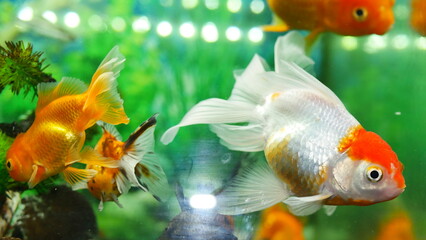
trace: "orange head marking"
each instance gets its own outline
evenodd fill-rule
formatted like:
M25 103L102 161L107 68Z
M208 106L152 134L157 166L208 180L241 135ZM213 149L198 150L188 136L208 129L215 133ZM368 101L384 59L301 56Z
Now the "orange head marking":
M29 180L33 171L33 161L30 153L29 155L28 149L25 144L22 140L23 134L18 135L13 143L7 152L6 157L6 167L10 175L14 180L18 181L22 181L24 182Z
M350 147L348 151L348 155L351 159L356 160L364 160L383 166L386 170L392 177L397 184L398 188L404 188L406 183L402 174L403 166L399 160L395 152L391 148L380 136L375 133L367 131L362 129ZM370 168L372 179L381 177L380 173L374 171L376 170Z
M328 19L326 20L329 30L344 35L358 36L372 34L377 34L381 35L385 33L390 29L394 22L394 17L392 7L394 4L394 0L332 0L327 7L326 11Z
M114 159L117 160L121 159L124 154L123 150L124 144L124 143L120 141L114 136L108 132L104 130L104 134L98 142L96 146L96 150L103 156L105 157L109 157Z

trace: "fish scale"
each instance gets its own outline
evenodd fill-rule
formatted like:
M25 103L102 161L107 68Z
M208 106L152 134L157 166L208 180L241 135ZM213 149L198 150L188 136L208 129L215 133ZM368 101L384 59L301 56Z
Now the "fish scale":
M262 112L273 113L264 116L266 122L270 119L274 124L267 124L271 130L267 138L265 153L270 164L275 173L289 185L291 190L299 196L317 195L320 189L320 184L323 183L326 177L326 170L330 160L341 154L336 147L340 141L348 132L352 127L359 124L346 110L336 106L314 93L302 90L296 90L282 93L279 97L267 102L262 108L269 109ZM292 131L292 125L296 129L303 127L304 131ZM278 132L277 129L285 129Z

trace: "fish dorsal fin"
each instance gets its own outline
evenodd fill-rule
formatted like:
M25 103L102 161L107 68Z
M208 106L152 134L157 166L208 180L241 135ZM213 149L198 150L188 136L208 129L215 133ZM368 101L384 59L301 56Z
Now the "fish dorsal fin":
M37 109L36 113L53 101L63 96L80 94L87 90L87 85L78 79L74 78L65 77L59 82L40 83L37 87L38 97Z
M275 45L275 72L269 72L265 73L266 77L271 80L270 87L271 89L284 91L298 88L305 89L310 89L322 95L337 105L343 106L343 104L337 96L326 86L313 76L314 73L313 68L314 63L304 52L304 41L302 35L297 32L290 32L290 33L278 39Z
M122 141L122 137L120 133L118 131L114 125L106 123L102 121L98 121L97 124L98 125L102 128L104 132L107 132L113 136L119 141Z
M285 200L284 203L287 204L289 209L292 214L299 216L304 216L312 214L319 210L323 205L323 201L331 196L331 194L321 194L317 195L304 197L291 197Z
M218 200L218 213L226 215L235 215L248 213L261 210L274 205L288 198L290 194L288 188L282 181L278 179L267 164L265 160L262 159L245 169L233 179L228 187L227 187L217 196Z

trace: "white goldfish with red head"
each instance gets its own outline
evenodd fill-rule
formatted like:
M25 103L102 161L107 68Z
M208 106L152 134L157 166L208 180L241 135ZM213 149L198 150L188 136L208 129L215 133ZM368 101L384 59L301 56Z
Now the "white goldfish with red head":
M325 205L327 213L331 214L337 205L368 205L393 199L404 191L405 183L402 173L403 167L393 150L379 135L365 130L355 118L349 113L336 95L308 72L313 72L313 61L304 54L304 40L300 34L293 32L278 39L275 48L275 71L269 71L263 59L256 56L242 74L236 76L236 83L229 99L208 99L197 104L184 117L180 123L167 131L162 138L162 142L167 144L173 140L178 131L179 127L196 124L211 124L211 130L221 138L221 143L233 150L249 152L264 151L268 165L259 162L237 176L219 196L218 207L219 212L225 214L239 214L261 210L282 201L287 204L290 210L297 215L307 215L315 212ZM245 123L236 125L232 123Z

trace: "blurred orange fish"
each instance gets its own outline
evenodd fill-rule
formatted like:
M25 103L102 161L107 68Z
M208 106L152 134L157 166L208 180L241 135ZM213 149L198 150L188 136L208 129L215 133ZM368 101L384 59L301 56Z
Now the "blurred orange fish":
M273 18L274 25L264 27L264 31L275 31L280 32L292 29L309 30L311 31L307 38L308 47L314 42L319 33L327 31L336 33L342 35L358 36L372 34L377 34L381 35L385 33L390 29L394 22L394 17L392 9L395 0L332 0L328 1L322 0L267 0L271 9L275 14Z
M289 240L304 240L303 231L303 223L296 217L286 211L282 204L276 204L262 212L261 221L260 225L253 240L280 240L284 239Z
M85 140L85 130L100 120L113 124L128 123L129 121L122 106L123 102L116 89L117 85L116 80L125 60L119 51L115 46L104 59L93 76L89 88L81 80L70 78L63 78L60 82L52 83L42 83L38 85L38 101L35 113L35 119L28 131L17 136L7 153L6 165L11 177L17 181L28 182L28 186L32 188L44 179L62 172L66 181L73 185L81 181L88 180L96 172L87 170L70 167L73 163L77 162L108 165L105 161L96 157L82 159L80 153ZM95 151L86 149L85 154ZM88 154L94 156L96 154Z
M410 20L412 28L416 31L422 36L426 36L426 0L412 0L411 5L412 9L411 16Z
M108 201L114 201L118 206L122 207L118 200L119 196L128 192L131 186L136 186L145 191L150 191L157 200L163 197L166 192L167 186L167 182L166 177L162 169L158 164L158 160L154 152L154 132L156 121L156 115L154 115L136 129L129 137L127 141L122 142L120 135L114 126L103 123L99 123L103 130L103 134L95 148L99 154L108 159L112 159L117 163L118 167L114 168L109 168L98 165L87 165L87 169L93 169L98 172L92 179L88 181L86 186L93 195L100 200L99 210L103 210L103 202Z
M412 222L409 216L404 212L398 212L392 217L382 225L377 236L376 240L414 240L415 238L413 232Z

